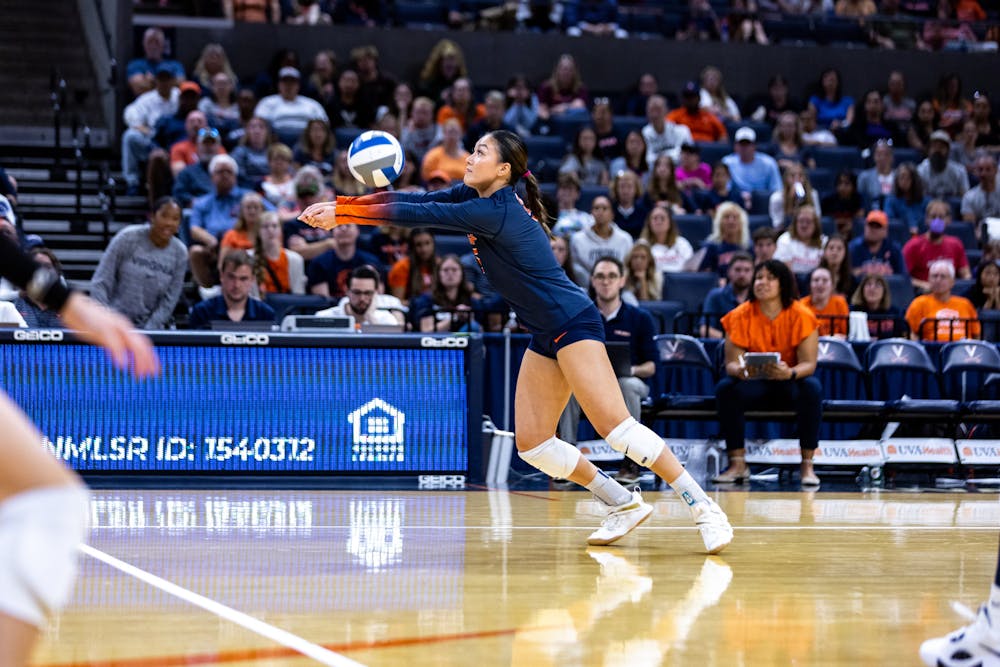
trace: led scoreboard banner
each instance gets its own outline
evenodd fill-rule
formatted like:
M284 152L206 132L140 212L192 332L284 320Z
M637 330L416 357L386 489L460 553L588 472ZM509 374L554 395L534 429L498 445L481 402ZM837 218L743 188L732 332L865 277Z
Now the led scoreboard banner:
M168 332L151 334L163 367L160 377L139 381L113 367L103 350L77 342L66 331L21 329L0 332L0 384L40 428L50 452L78 471L96 473L218 474L222 473L299 474L468 474L471 454L477 459L481 437L483 347L480 336L360 335L319 335L274 333Z

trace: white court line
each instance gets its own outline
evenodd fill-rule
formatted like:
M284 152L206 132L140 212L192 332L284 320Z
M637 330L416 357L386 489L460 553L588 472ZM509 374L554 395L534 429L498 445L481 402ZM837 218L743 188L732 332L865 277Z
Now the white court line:
M1000 531L1000 526L932 526L915 524L911 525L857 525L845 524L838 525L732 526L737 531L781 531L804 530L836 531L838 530L893 531ZM421 526L401 526L401 530L489 530L500 528L513 530L580 531L593 531L593 526L523 526L504 524L485 524L487 525ZM278 532L284 532L318 530L348 530L353 528L349 525L296 526L295 527L279 526L272 527L256 525L252 526L210 527L214 532L233 532L268 529ZM174 526L153 526L147 525L135 527L117 525L113 526L91 526L91 529L126 530L181 530L208 529L208 526L188 525L182 527ZM644 524L640 532L661 531L680 531L685 532L696 530L698 526L651 526Z
M80 543L79 547L80 551L108 565L170 594L275 642L281 644L321 663L333 667L365 667L364 665L306 640L300 637L186 589L118 559L88 545Z

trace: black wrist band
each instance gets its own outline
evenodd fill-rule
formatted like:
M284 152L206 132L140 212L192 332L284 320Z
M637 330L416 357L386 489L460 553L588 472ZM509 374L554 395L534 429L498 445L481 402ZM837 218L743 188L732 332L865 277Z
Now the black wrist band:
M57 312L61 311L69 297L70 291L66 285L62 282L58 273L51 268L40 266L35 271L25 290L30 299L38 304L43 304L50 310Z

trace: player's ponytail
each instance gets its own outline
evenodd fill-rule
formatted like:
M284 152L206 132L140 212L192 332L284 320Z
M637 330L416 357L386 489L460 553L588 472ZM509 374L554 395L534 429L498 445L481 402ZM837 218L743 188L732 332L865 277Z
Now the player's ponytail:
M531 214L542 226L547 235L551 235L549 228L550 217L542 200L538 181L528 168L527 163L527 148L519 135L505 130L498 130L489 134L497 143L501 161L509 163L511 167L510 185L515 186L520 180L524 180L526 195L526 205Z

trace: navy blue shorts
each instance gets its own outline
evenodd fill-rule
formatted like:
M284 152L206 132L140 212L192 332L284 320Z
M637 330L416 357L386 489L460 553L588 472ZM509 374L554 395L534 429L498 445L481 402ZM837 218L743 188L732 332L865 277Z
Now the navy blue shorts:
M559 350L573 343L583 340L594 340L605 343L605 329L603 319L596 306L591 305L564 325L561 330L554 334L533 334L528 349L547 358L556 359Z

